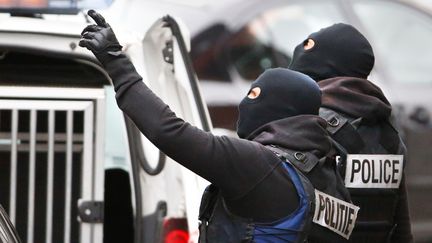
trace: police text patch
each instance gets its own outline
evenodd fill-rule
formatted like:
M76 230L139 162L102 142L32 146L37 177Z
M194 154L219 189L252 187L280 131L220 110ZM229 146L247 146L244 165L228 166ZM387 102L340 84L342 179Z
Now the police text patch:
M402 177L403 167L403 155L388 155L366 154L347 154L347 160L345 178L345 185L349 188L399 188Z
M315 202L316 202L314 215L313 222L331 230L349 240L349 238L354 228L356 220L359 207L352 204L336 198L315 189Z

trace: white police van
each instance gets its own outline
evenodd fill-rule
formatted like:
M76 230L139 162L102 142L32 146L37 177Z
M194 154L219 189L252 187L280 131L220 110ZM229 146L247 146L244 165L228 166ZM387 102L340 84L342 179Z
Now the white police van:
M23 242L66 242L124 242L147 243L170 242L193 242L197 236L197 218L200 195L207 183L166 156L149 142L117 107L110 79L92 54L78 45L81 30L91 22L79 9L84 2L72 0L58 0L8 1L0 2L0 41L0 204L4 207ZM196 126L209 131L211 126L188 55L188 38L183 39L184 30L173 17L153 18L149 15L138 17L142 20L139 24L128 21L127 10L130 2L118 0L101 12L116 32L118 38L144 80L176 113Z

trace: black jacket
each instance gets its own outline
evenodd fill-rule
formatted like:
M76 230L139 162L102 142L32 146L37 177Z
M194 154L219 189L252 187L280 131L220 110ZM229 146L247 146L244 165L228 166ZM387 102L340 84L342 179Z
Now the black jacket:
M403 154L406 159L406 149L401 139L395 132L393 136L382 137L381 135L388 126L392 109L390 104L379 87L367 80L349 77L338 77L319 81L318 83L322 91L322 107L329 109L352 121L358 118L362 118L360 127L358 131L365 139L363 149L354 153L367 154L378 154L384 151L391 151L395 154ZM394 222L395 227L392 232L390 242L412 242L413 238L411 233L411 229L405 180L402 180L397 194L392 201L386 201L384 196L380 197L374 197L375 192L369 195L362 193L363 197L353 196L353 202L360 201L365 203L363 214L368 214L364 211L367 208L376 213L384 212L386 208L393 210L394 218L388 219ZM351 144L356 139L352 136L348 138L335 138ZM361 242L356 237L356 229L354 230L352 242ZM362 220L362 210L360 208L359 219ZM374 205L387 204L385 208Z
M114 83L118 105L133 121L144 135L166 154L187 168L211 182L219 188L230 211L239 216L246 217L262 222L274 221L293 212L298 207L298 197L291 181L279 158L263 145L273 144L283 148L287 148L313 152L319 158L326 156L331 150L331 144L325 128L327 123L318 116L307 115L288 118L269 123L255 131L247 140L215 135L201 130L180 119L175 113L144 84L127 57L122 54L104 65Z

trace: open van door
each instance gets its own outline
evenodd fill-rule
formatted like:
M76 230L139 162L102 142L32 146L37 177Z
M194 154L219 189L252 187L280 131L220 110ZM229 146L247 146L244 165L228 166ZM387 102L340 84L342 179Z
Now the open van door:
M0 193L0 200L24 243L41 242L65 242L94 243L129 242L140 243L185 242L197 235L199 201L206 182L167 157L149 142L120 110L115 103L115 94L107 74L90 51L78 47L81 31L88 23L84 15L59 16L29 15L22 16L18 15L3 16L0 20ZM113 23L117 36L143 79L178 115L201 129L209 131L211 127L206 109L201 98L195 74L190 64L187 44L183 38L184 31L174 18L167 16L157 20L150 28L140 31L142 38L128 31L128 21ZM107 19L111 19L112 15L106 14ZM155 20L146 19L148 24Z
M155 243L164 242L189 242L198 236L198 211L201 194L208 183L203 179L181 166L161 152L144 137L130 120L126 117L134 177L136 204L136 214L142 216L136 218L135 224L137 229L135 242ZM137 70L143 77L144 82L162 99L166 102L177 115L199 128L209 132L211 128L208 112L201 97L196 76L194 72L189 58L188 49L182 34L182 29L174 18L167 16L156 21L146 33L142 42L142 51L133 47L127 50ZM136 54L144 51L144 58Z

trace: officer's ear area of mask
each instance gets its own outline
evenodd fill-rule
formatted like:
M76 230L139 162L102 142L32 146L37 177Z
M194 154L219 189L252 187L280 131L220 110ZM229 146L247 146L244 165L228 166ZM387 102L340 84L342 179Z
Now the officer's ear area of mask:
M255 100L247 96L239 103L239 116L237 124L237 132L240 138L245 138L255 130L260 127L270 122L298 115L309 114L317 115L321 102L321 92L316 82L306 75L292 70L281 68L269 69L259 76L256 81L252 83L251 90L255 89L255 93L259 88L259 93Z
M316 81L342 76L355 77L365 79L368 77L374 65L375 60L373 50L369 42L357 29L352 26L347 24L339 23L310 34L307 39L300 44L295 48L292 60L289 67L290 69L304 73L308 75Z

